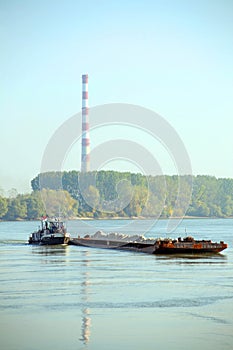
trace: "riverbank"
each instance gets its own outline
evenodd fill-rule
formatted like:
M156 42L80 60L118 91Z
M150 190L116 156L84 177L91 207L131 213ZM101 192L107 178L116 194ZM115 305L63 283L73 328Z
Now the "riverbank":
M215 220L216 219L232 219L233 217L232 216L226 217L216 217L218 216L210 217L202 217L194 216L174 217L163 217L159 218L151 217L145 217L141 216L137 217L123 217L117 216L111 217L105 216L107 217L69 217L63 218L63 219L71 221L90 221L99 220L97 221L106 220L178 220L195 219L199 219L204 220L211 219ZM40 221L41 219L42 218L30 219L24 219L18 218L14 220L4 220L0 219L0 222L27 222Z

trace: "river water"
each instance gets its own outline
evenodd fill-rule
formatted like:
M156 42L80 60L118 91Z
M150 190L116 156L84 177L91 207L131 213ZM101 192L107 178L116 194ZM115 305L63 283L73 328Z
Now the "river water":
M95 232L100 229L106 232L142 233L149 237L172 237L192 235L196 238L226 241L230 247L221 254L210 256L154 256L140 253L70 246L31 246L26 243L29 233L36 229L39 223L35 222L0 222L0 337L1 349L8 350L62 350L66 349L73 350L128 350L151 349L168 350L207 350L211 349L226 350L233 350L233 219L187 219L182 221L173 233L167 234L167 219L155 222L151 220L131 221L127 220L71 221L67 223L68 229L72 236L82 235Z

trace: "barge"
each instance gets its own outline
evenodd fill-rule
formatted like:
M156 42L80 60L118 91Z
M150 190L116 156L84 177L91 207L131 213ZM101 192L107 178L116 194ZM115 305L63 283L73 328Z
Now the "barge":
M179 237L178 239L161 238L155 239L147 239L142 236L138 236L138 238L134 239L130 238L130 236L124 237L123 239L116 234L104 235L99 231L92 236L87 235L82 238L81 237L75 238L71 238L69 244L73 245L96 248L101 248L114 249L135 251L144 253L155 254L199 254L210 253L215 254L220 252L227 248L227 244L222 241L218 242L213 242L210 240L196 240L190 236L183 238Z

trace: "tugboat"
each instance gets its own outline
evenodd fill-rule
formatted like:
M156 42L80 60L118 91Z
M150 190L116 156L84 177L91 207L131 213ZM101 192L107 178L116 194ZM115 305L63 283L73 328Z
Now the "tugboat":
M70 239L70 235L67 232L64 222L57 218L51 219L46 218L42 218L41 221L41 227L39 227L38 231L31 233L28 242L29 244L46 245L53 245L68 244Z

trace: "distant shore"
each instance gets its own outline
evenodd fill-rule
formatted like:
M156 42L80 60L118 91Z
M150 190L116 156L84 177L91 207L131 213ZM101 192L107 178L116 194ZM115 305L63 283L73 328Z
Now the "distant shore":
M154 220L155 218L153 217L122 217L116 216L114 217L103 217L99 218L85 217L75 217L63 218L64 220L75 221L81 221L86 220L84 221L89 221L100 220L98 221L105 220ZM158 220L170 220L168 219L175 220L181 219L183 220L192 219L196 220L197 219L204 219L202 220L209 219L232 219L233 217L207 217L189 216L186 216L182 217L178 217L156 218L157 221ZM41 219L42 218L32 219L23 219L17 218L19 219L11 220L0 220L0 222L21 222L40 221Z

